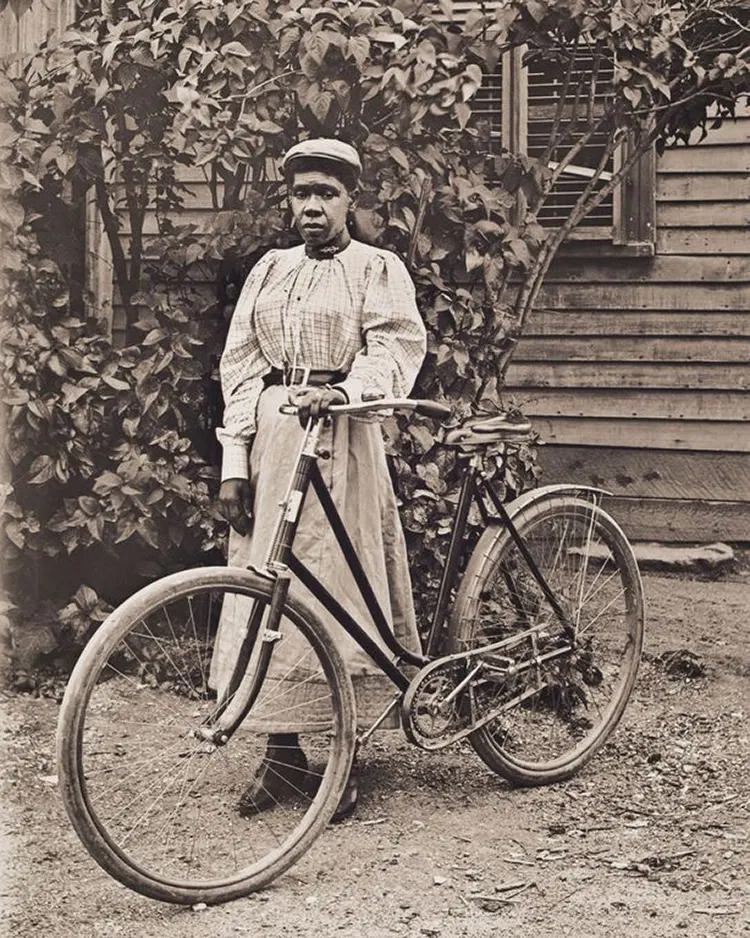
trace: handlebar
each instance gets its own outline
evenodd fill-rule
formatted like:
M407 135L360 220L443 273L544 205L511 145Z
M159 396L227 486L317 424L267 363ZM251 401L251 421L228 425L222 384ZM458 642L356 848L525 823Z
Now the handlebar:
M331 415L370 413L374 411L391 410L409 411L439 420L449 418L452 410L446 405L434 401L405 398L379 398L374 400L361 402L329 406L324 413ZM284 404L279 409L281 413L289 415L296 415L298 411L296 405Z

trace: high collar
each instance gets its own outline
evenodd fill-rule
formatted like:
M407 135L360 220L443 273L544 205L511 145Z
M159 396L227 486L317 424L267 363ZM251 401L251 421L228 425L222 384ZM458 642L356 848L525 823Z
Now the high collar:
M351 237L345 244L333 243L324 244L317 247L311 247L306 244L304 245L305 254L308 258L318 260L330 259L344 251L352 242Z

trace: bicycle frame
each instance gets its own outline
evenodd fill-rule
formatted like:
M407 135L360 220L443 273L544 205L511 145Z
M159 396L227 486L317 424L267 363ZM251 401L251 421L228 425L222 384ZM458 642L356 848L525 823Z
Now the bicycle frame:
M317 465L317 445L322 421L308 421L287 494L280 507L279 518L265 567L272 575L291 571L312 594L403 693L411 682L401 669L402 664L422 667L433 661L438 654L451 596L457 581L467 521L472 503L476 503L485 522L500 523L508 530L568 636L573 637L574 629L540 571L533 557L517 531L505 507L482 470L481 453L458 455L465 468L461 489L453 520L450 544L442 573L436 605L422 655L416 654L402 646L393 634ZM293 552L293 543L302 509L311 485L318 499L344 558L382 641L395 657L391 659L365 630ZM279 619L275 622L269 621L268 628L275 629ZM487 506L485 499L489 501L492 511Z
M515 527L509 513L482 470L482 452L459 452L458 459L464 466L462 484L453 520L451 537L432 619L422 654L414 653L399 643L391 630L317 464L319 437L323 419L308 421L279 515L264 566L257 572L273 579L272 597L264 627L262 610L256 608L250 618L244 640L224 695L204 724L206 737L222 743L230 737L250 710L263 683L275 642L282 636L278 629L292 574L300 581L390 680L402 695L408 688L412 679L401 669L404 664L423 668L438 658L450 601L457 580L468 518L472 503L476 503L485 523L501 524L510 534L562 626L571 646L575 647L575 624L570 622L540 571L534 558ZM293 545L303 506L311 485L319 501L349 570L358 588L380 638L393 657L389 657L382 648L294 553ZM257 667L250 677L246 673L252 649L259 636L262 643Z

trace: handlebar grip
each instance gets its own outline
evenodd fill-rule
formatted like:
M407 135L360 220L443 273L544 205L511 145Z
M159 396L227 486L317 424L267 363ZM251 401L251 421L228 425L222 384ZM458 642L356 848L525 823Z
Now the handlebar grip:
M450 417L452 412L450 407L444 404L438 402L425 400L420 400L415 408L415 412L420 415L429 417L440 420Z

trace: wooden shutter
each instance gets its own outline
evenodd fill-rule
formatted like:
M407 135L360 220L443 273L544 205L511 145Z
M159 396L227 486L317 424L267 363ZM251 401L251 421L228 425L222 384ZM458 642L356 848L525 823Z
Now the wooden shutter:
M542 56L530 64L527 71L527 153L538 158L544 154L565 83L565 75L556 63L546 63ZM574 162L561 176L540 212L539 221L547 227L557 227L562 224L589 183L599 162L609 137L609 130L605 127L600 130L576 157ZM570 124L578 86L582 89L576 109L580 124L573 133L572 143L581 135L588 108L588 90L594 62L590 55L581 55L577 59L569 81L559 131L562 135ZM611 194L585 219L584 236L612 237L614 226L614 200ZM592 102L592 119L600 118L607 97L612 75L612 65L597 69L596 93ZM569 137L558 150L553 149L549 164L554 165L564 157L572 144ZM614 159L610 159L598 187L604 187L614 169Z

